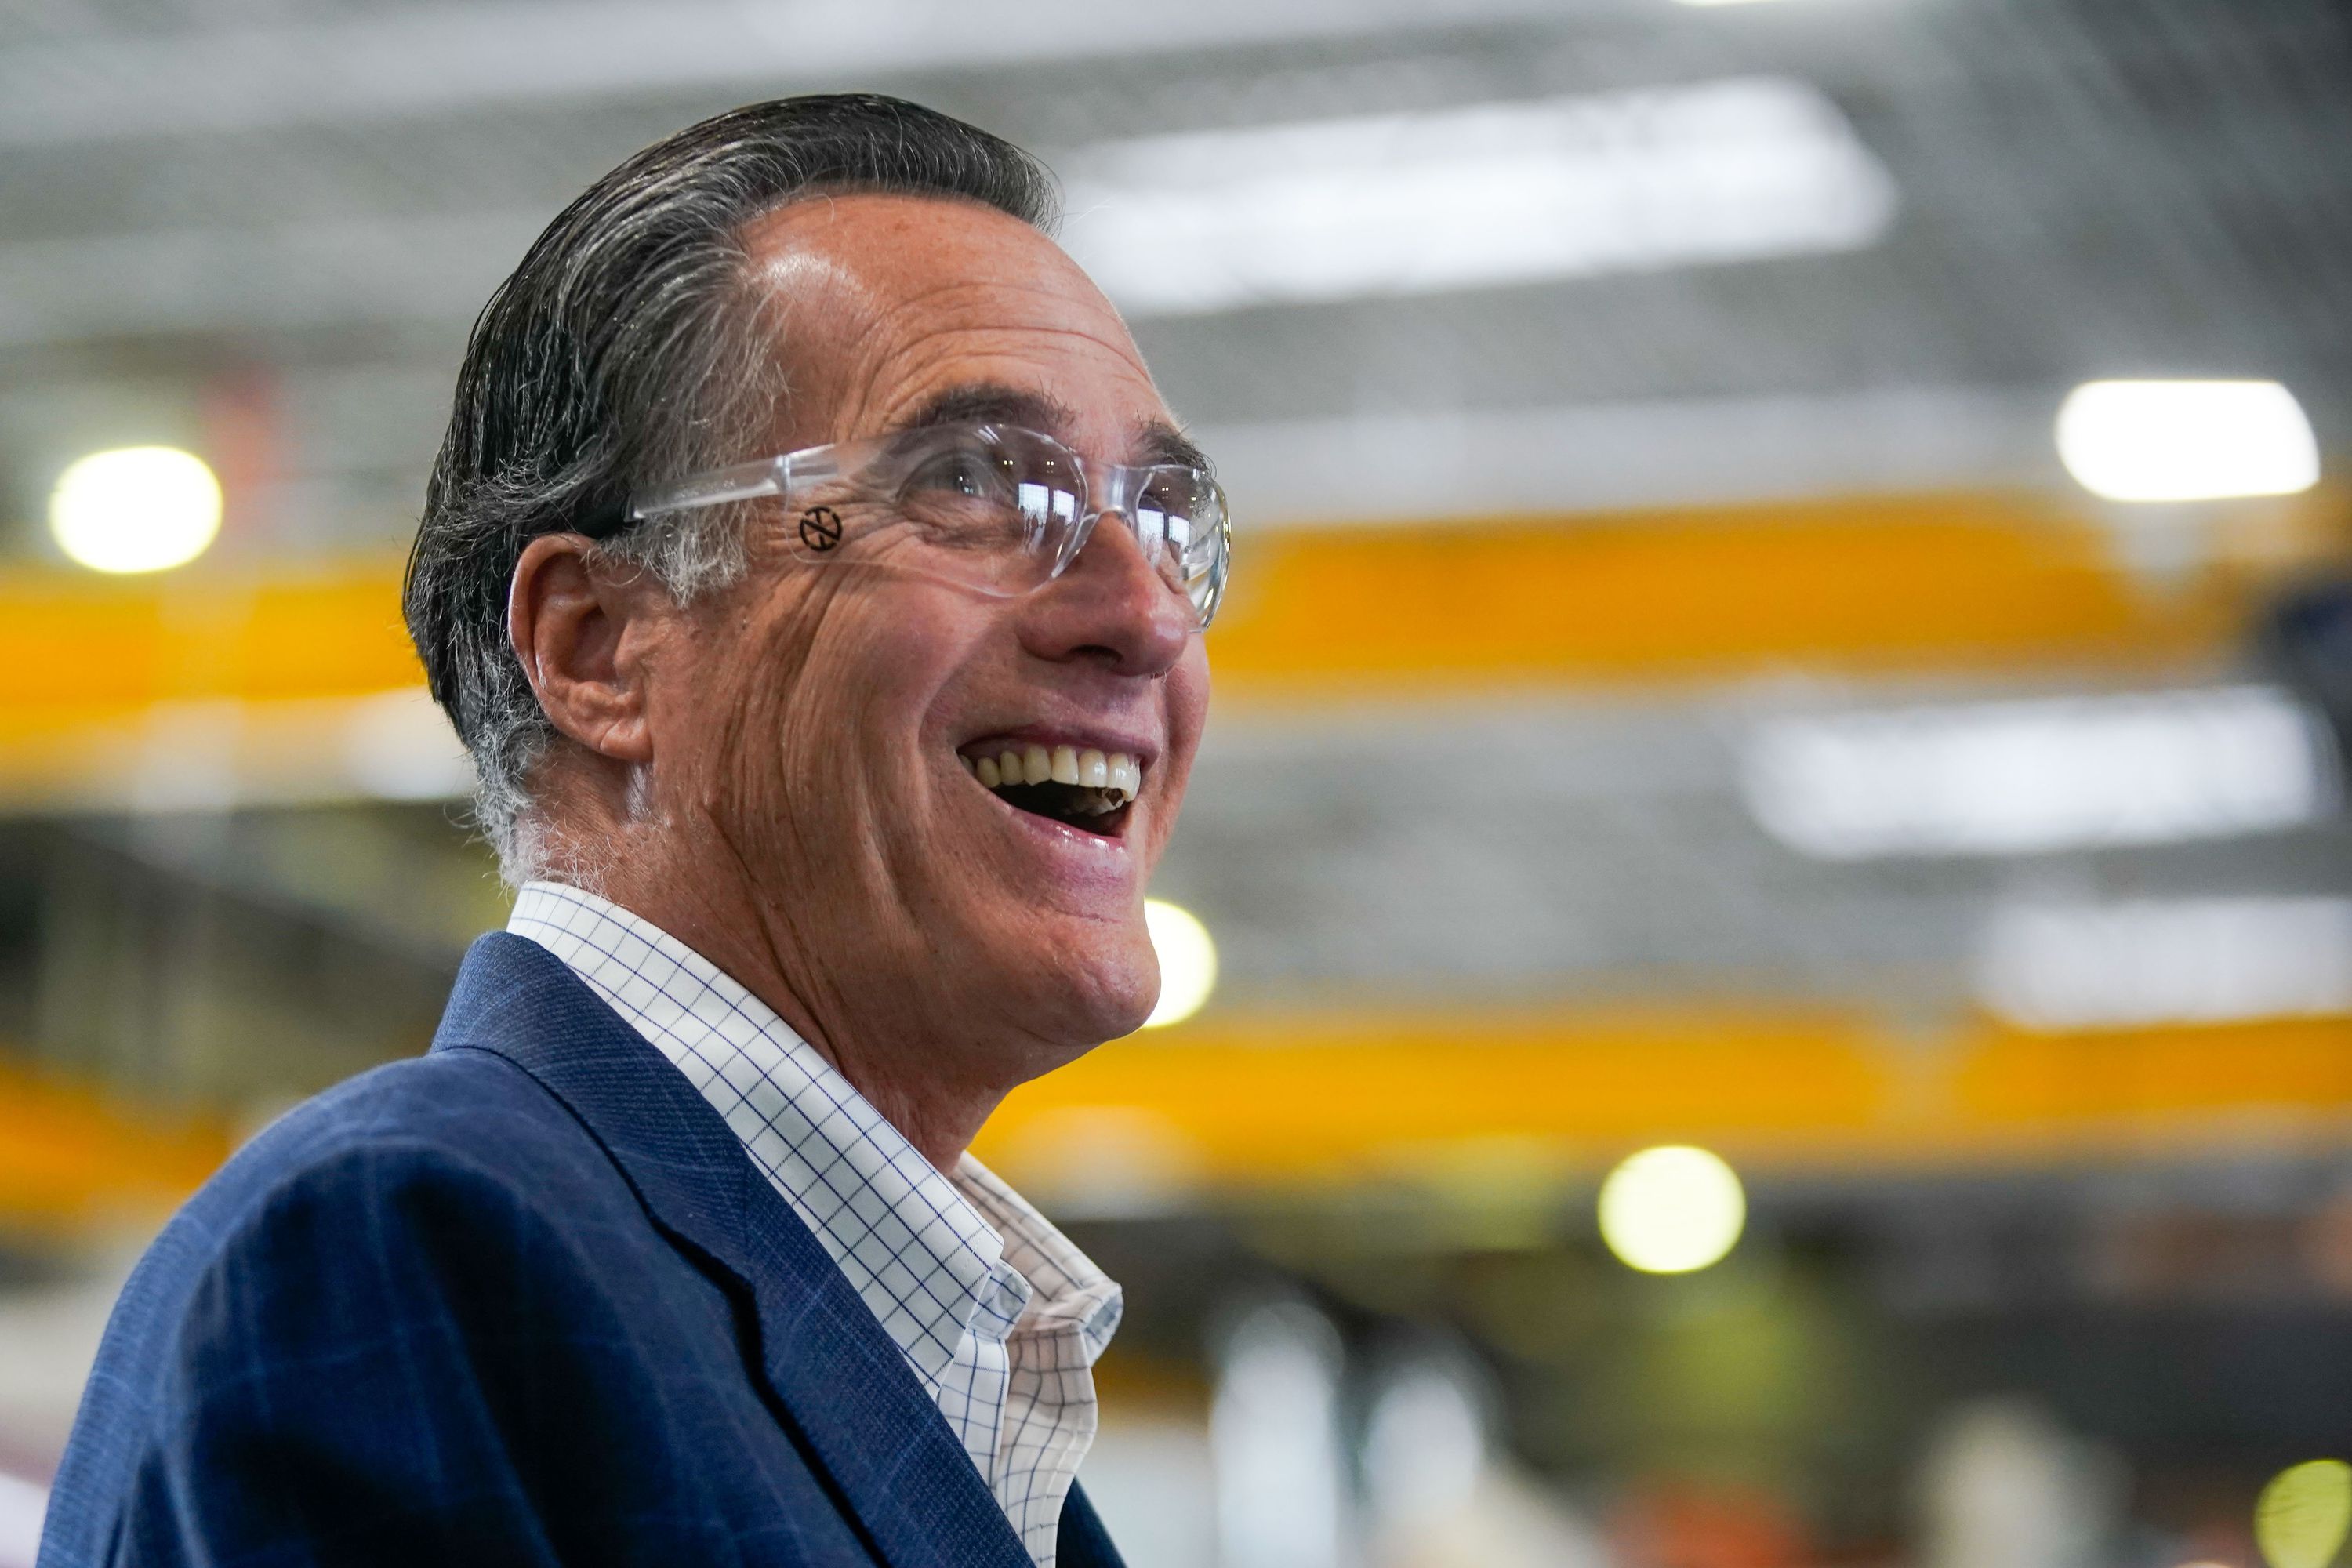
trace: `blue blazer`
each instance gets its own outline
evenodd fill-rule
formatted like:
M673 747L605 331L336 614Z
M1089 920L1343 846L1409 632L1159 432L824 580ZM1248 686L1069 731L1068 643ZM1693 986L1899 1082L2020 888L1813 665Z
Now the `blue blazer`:
M1028 1568L1027 1552L900 1352L820 1245L691 1085L555 958L530 941L496 933L474 944L430 1053L370 1072L292 1111L239 1152L171 1222L131 1278L110 1324L52 1494L40 1568L104 1564L306 1565L887 1564L894 1568ZM1115 1568L1119 1560L1084 1495L1074 1489L1059 1529L1062 1568Z

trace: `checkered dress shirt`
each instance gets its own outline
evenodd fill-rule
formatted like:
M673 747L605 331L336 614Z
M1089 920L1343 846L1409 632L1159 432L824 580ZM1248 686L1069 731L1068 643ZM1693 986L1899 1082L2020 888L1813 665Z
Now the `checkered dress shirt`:
M1061 1508L1097 1425L1092 1370L1123 1310L1120 1289L1014 1192L967 1153L951 1179L940 1173L817 1051L742 986L667 932L600 897L560 884L534 881L521 889L507 928L551 952L683 1072L735 1131L769 1181L806 1223L906 1356L1040 1568L1053 1568Z

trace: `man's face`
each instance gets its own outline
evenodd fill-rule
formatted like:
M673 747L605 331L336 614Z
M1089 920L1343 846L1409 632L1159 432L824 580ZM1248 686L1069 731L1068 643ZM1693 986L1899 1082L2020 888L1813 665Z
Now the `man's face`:
M973 1076L1018 1080L1140 1024L1159 989L1140 900L1173 823L1204 718L1208 673L1200 637L1125 529L1107 518L1066 574L1022 598L992 597L921 576L791 554L782 509L766 502L755 523L746 581L698 606L684 656L666 668L652 694L659 807L750 883L777 967L823 1036L853 1056L873 1029L919 1030ZM1155 461L1171 435L1169 415L1120 320L1097 289L1049 240L1006 216L966 203L851 195L789 205L746 236L793 384L765 445L741 458L883 434L945 414L1037 426L1090 461ZM1062 745L1136 758L1140 793L1124 813L1096 832L1020 809L982 784L967 760ZM1020 1061L1001 1059L1005 1040L1024 1041Z

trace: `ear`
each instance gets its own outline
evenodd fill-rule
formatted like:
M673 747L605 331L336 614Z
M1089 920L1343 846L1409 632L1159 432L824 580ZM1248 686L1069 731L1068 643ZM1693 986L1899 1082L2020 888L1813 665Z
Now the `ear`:
M510 582L507 618L509 641L542 710L558 731L599 755L641 764L653 757L647 689L656 651L674 622L675 606L652 574L604 554L581 534L561 533L535 537L525 546Z

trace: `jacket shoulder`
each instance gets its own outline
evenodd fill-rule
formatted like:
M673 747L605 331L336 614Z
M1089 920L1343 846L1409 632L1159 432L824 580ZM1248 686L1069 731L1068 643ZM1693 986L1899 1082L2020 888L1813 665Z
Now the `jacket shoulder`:
M510 1201L561 1215L583 1184L622 1186L620 1173L569 1109L520 1067L490 1051L458 1047L376 1068L291 1109L248 1142L193 1195L164 1228L142 1268L203 1268L270 1215L292 1203L373 1205L420 1184L499 1191Z
M164 1234L185 1226L226 1236L293 1186L315 1184L357 1162L377 1169L465 1170L494 1181L505 1177L528 1189L543 1189L554 1169L591 1170L604 1162L593 1138L564 1106L520 1067L489 1051L459 1047L385 1065L356 1077L289 1110L246 1144L189 1201Z
M138 1468L171 1447L172 1432L189 1424L193 1404L239 1385L224 1368L269 1368L274 1357L299 1362L404 1322L431 1321L446 1314L446 1290L478 1274L488 1310L516 1310L521 1268L533 1268L577 1298L587 1226L635 1220L634 1195L594 1140L553 1097L518 1067L485 1050L446 1049L372 1070L290 1110L243 1147L166 1225L123 1287L100 1349L52 1500L51 1529L65 1540L109 1527Z
M189 1296L224 1267L247 1272L270 1258L272 1237L297 1213L319 1224L379 1226L419 1197L437 1194L476 1205L492 1204L517 1219L532 1214L551 1231L596 1199L632 1204L625 1184L596 1142L562 1104L519 1067L488 1051L457 1047L377 1068L297 1106L250 1140L186 1202L163 1229L125 1285L100 1360L161 1348L136 1342L174 1330Z

